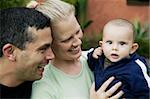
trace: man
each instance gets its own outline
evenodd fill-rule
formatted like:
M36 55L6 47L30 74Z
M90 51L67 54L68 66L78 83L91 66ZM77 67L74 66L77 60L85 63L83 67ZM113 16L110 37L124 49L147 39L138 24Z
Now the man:
M54 58L54 55L51 49L51 44L52 40L50 24L50 19L46 17L41 13L33 9L25 8L10 8L6 9L0 10L0 99L8 98L19 99L23 98L26 99L30 98L31 90L33 81L41 78L43 73L44 67L49 61L50 59Z

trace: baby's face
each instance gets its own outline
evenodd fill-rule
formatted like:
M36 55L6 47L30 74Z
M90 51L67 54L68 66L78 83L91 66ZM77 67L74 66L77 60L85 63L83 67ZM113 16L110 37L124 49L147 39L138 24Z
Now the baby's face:
M125 27L111 26L109 28L108 26L105 30L104 28L103 35L102 48L105 56L112 62L116 62L122 59L123 58L128 57L132 50L133 42L133 33L132 33L133 31Z

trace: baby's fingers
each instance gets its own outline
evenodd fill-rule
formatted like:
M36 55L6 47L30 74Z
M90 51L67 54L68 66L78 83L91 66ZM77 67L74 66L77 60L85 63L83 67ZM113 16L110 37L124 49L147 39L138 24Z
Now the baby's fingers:
M98 58L102 53L102 49L103 48L99 47L95 49L92 56L94 57L92 58L98 59Z

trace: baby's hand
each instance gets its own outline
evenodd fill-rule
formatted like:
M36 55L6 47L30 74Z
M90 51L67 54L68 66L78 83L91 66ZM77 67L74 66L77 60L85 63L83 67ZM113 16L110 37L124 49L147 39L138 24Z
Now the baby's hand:
M102 55L102 49L103 48L99 47L95 49L92 55L94 57L92 58L98 59L98 57Z

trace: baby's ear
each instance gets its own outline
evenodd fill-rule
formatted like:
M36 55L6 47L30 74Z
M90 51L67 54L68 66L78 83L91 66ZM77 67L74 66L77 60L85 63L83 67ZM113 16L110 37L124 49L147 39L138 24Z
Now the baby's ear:
M102 47L102 45L103 41L99 41L99 46Z
M132 54L137 50L139 46L138 43L134 43L133 42L132 47L130 51L130 54Z

